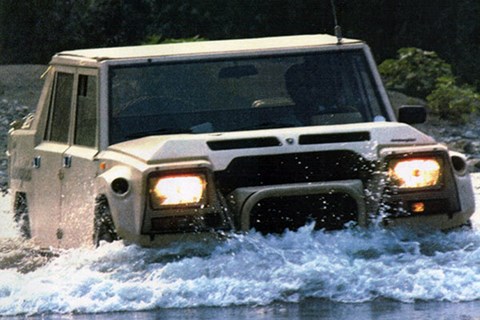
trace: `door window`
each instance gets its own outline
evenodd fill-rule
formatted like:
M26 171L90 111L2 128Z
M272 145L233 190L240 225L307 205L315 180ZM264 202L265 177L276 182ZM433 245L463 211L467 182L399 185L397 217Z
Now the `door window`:
M74 137L74 144L84 146L93 147L96 145L97 121L97 111L96 104L97 106L96 94L97 82L95 76L79 75L78 84L77 99L75 136Z
M46 140L64 143L68 143L68 138L70 119L71 101L72 103L73 74L58 72L56 76L54 95L52 101L50 119L47 131Z

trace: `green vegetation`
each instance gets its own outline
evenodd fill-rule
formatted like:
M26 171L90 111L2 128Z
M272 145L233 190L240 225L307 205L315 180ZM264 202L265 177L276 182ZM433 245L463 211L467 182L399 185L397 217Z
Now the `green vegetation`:
M478 112L480 109L480 96L472 87L464 85L460 86L456 85L454 77L441 77L437 79L436 87L427 97L428 106L432 112L433 112L443 119L449 120L455 123L463 124L469 120L472 113Z
M441 77L448 78L453 78L451 66L437 56L435 52L422 50L417 48L402 48L398 50L398 59L387 59L379 65L379 71L384 79L386 87L414 97L424 98L433 91L437 83L437 79Z
M147 37L146 41L143 44L151 45L156 44L164 44L175 43L194 42L201 41L205 41L208 39L198 36L198 35L194 37L188 38L176 38L178 39L165 38L160 35L154 35Z
M334 24L330 0L231 0L227 1L215 0L190 1L180 0L33 0L27 1L0 0L0 64L16 64L21 63L46 64L55 52L72 49L143 44L159 34L164 39L192 38L198 35L210 39L240 38L296 34L333 33ZM398 48L407 47L423 48L436 52L451 65L460 82L480 86L480 66L477 62L480 52L480 0L435 0L429 1L407 0L382 0L360 1L335 0L339 22L342 27L344 36L364 40L371 46L377 62L394 57Z
M54 53L69 49L160 43L180 41L200 41L206 38L211 39L240 38L296 34L333 33L334 23L330 0L231 0L227 2L219 0L190 1L180 0L35 0L28 1L0 0L0 64L46 64ZM429 1L407 0L384 0L356 1L336 0L338 19L343 29L344 36L364 40L371 46L377 61L385 61L381 66L381 71L388 87L427 100L432 111L445 118L464 119L466 114L479 108L476 90L480 90L480 66L477 62L480 52L480 0L435 0ZM398 60L391 60L398 52Z
M452 67L443 60L434 52L426 51L416 48L402 48L398 50L398 59L388 59L379 65L379 71L383 78L388 89L401 92L410 96L422 98L427 100L429 110L443 119L458 123L465 123L469 118L471 114L480 110L480 96L472 86L464 85L458 85L452 71Z

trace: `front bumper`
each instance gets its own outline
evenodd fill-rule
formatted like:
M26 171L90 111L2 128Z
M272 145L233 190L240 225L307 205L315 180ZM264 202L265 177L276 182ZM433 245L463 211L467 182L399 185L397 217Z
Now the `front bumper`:
M315 222L317 229L336 229L341 228L350 221L356 221L364 226L366 222L366 208L364 198L364 190L362 181L358 180L338 181L295 184L240 188L234 191L227 199L231 199L231 204L234 209L235 223L238 229L242 231L247 231L252 228L265 233L272 232L283 232L286 228L296 229L310 222Z
M150 229L142 234L151 238L137 241L146 244L162 243L190 239L198 240L216 237L224 231L234 231L247 232L253 229L264 234L271 233L283 233L286 229L295 230L309 223L315 223L315 229L328 230L342 229L349 223L365 227L373 223L379 223L383 226L390 227L403 226L413 229L434 229L441 230L450 229L467 224L474 211L474 202L463 201L461 208L453 212L447 207L435 207L435 211L414 214L395 208L394 213L389 213L375 207L366 195L365 186L361 180L345 180L328 182L304 183L238 188L226 197L228 203L221 204L211 207L200 215L193 212L189 214L170 216L163 219L152 218L151 223L147 225ZM413 194L409 194L412 201L419 198ZM460 185L468 186L468 181L464 180ZM441 198L439 204L449 201ZM217 218L210 220L209 216ZM156 222L162 225L155 226Z
M281 233L286 229L295 230L309 223L315 223L316 229L340 229L352 222L361 226L379 222L389 226L406 225L410 227L429 227L437 229L451 229L468 223L475 207L473 191L469 175L452 164L451 155L441 147L426 147L383 149L379 157L384 160L390 157L413 157L417 155L433 154L442 158L445 165L442 188L390 192L385 181L385 172L382 168L382 161L368 161L353 152L324 152L274 155L253 157L237 157L224 171L214 171L210 161L185 162L174 166L170 164L152 166L139 173L138 184L127 194L120 197L111 197L112 211L120 236L133 242L154 246L166 239L201 238L224 231L229 232L236 231L247 232L252 229L265 233ZM203 173L206 178L208 198L204 206L195 208L181 207L158 210L148 204L148 188L145 177L162 172L193 172ZM410 209L416 202L423 202L426 210L413 214ZM139 211L142 215L131 215Z

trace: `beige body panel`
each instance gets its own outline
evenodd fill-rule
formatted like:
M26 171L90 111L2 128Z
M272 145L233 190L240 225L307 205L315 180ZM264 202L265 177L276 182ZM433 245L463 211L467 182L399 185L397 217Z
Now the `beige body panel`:
M91 246L93 242L96 197L101 196L107 200L116 232L127 242L147 246L162 246L175 241L214 239L222 238L223 231L245 232L251 229L250 213L262 200L292 196L310 196L340 193L348 195L356 205L358 225L366 226L376 212L384 190L383 172L373 172L368 179L360 175L324 181L286 180L248 185L236 186L231 189L218 183L218 176L224 174L237 159L268 158L309 154L352 154L370 166L367 170L383 170L382 161L390 156L403 157L434 154L444 162L448 186L432 195L429 189L418 194L428 201L447 201L459 211L397 218L389 225L409 225L448 229L467 223L475 208L470 176L460 165L465 162L461 156L452 154L431 137L404 123L398 123L367 45L358 40L344 38L340 44L337 38L329 35L306 35L267 38L211 41L179 44L76 50L60 52L52 58L35 116L25 120L21 126L11 130L8 149L11 193L27 195L32 237L40 246L70 247ZM181 134L151 133L144 137L113 141L110 130L114 119L109 104L114 89L110 82L114 76L109 71L152 64L182 65L202 61L228 61L238 59L291 55L311 56L317 53L337 53L358 51L367 70L359 73L355 81L368 81L372 88L361 97L370 102L369 95L374 96L378 110L367 117L359 112L344 112L319 114L307 125L259 129L214 130ZM152 205L150 177L193 172L202 176L207 185L202 205L156 208ZM55 78L60 73L73 74L68 139L65 143L49 142L47 135L52 118L50 110L57 84ZM291 108L295 103L287 95L284 77L275 79L275 86L282 82L281 94L255 97L248 105L254 112L269 110L265 118L269 118L273 109ZM81 145L75 141L76 130L81 120L77 120L80 107L94 103L96 108L95 121L82 131L85 135L93 133L94 143ZM127 184L126 190L118 191L113 187L114 181ZM416 201L415 193L406 193L405 197L396 200ZM94 88L81 86L91 77L96 80ZM190 219L204 229L188 229ZM86 98L86 89L95 90L95 97ZM256 82L249 87L242 92L256 91ZM129 95L119 85L118 96ZM169 225L175 232L164 232L163 225ZM217 89L206 104L210 105L217 95ZM221 120L230 126L229 118L229 114ZM132 84L129 77L124 83L129 89ZM155 126L169 117L160 119L155 118ZM279 172L279 175L294 175L294 172ZM136 124L144 129L143 118ZM176 232L184 226L188 232ZM209 228L209 221L218 228ZM199 79L195 84L202 84L203 77ZM223 219L220 224L214 219Z

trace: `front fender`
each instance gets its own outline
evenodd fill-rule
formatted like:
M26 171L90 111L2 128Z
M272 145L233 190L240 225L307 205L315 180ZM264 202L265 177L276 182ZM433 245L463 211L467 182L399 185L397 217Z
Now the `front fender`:
M458 152L453 151L449 151L450 160L454 174L454 178L457 186L459 198L461 206L461 212L471 217L475 210L475 198L472 181L471 180L471 175L469 174L467 161L466 156Z
M144 209L145 198L144 185L141 172L135 170L130 167L122 165L116 165L103 173L97 177L97 195L105 195L107 199L115 226L120 237L127 240L135 235L140 234ZM119 179L124 179L128 184L128 189L122 193L115 191L112 185Z

